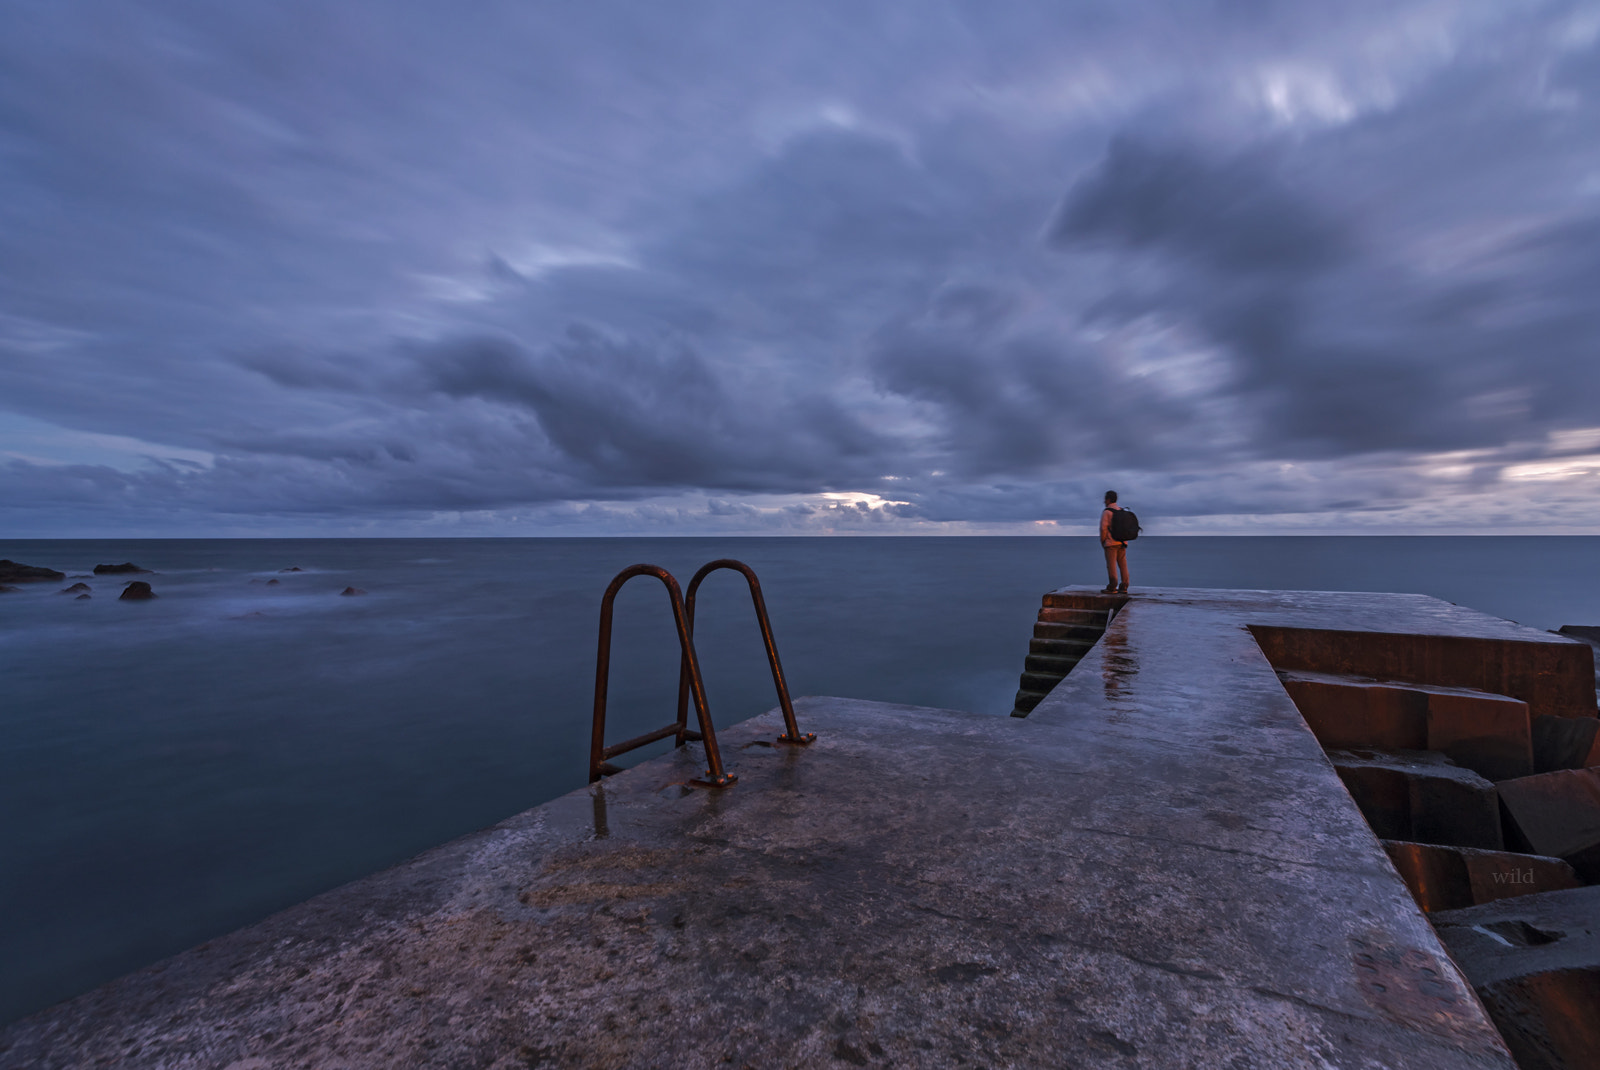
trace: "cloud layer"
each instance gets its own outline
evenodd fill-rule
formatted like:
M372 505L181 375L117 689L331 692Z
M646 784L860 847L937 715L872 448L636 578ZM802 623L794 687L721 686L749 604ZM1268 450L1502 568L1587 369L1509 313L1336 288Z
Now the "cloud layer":
M1092 523L1100 491L1114 484L1163 530L1600 530L1600 138L1600 4L1110 4L826 3L755 8L603 2L541 5L311 4L68 1L0 12L0 435L0 505L14 534L429 533L1069 530Z

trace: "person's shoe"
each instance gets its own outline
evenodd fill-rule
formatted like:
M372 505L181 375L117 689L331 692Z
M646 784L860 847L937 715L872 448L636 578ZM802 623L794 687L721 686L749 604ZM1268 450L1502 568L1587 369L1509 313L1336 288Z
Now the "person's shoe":
M1108 583L1103 589L1103 593L1115 593L1118 589L1115 583Z
M1118 593L1128 593L1128 586L1125 584L1121 584L1117 586L1116 591Z

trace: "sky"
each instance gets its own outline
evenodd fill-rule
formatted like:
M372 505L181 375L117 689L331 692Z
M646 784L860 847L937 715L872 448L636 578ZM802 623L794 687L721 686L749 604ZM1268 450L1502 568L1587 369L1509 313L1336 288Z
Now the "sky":
M879 534L1079 534L1095 530L1102 492L1115 487L1152 534L1600 533L1600 2L1202 0L516 0L10 0L0 8L0 534L17 537Z

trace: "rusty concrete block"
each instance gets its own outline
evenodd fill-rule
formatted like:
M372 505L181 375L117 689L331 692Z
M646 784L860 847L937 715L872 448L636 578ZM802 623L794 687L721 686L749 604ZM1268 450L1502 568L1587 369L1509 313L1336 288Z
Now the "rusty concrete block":
M1573 769L1600 764L1600 718L1560 717L1545 716L1532 718L1531 733L1534 757L1535 772L1541 773L1564 769Z
M1426 912L1452 910L1518 896L1580 887L1572 867L1561 859L1509 852L1385 840L1383 845L1398 873L1405 881L1420 907Z
M1326 748L1375 748L1391 750L1421 750L1427 748L1427 696L1413 689L1382 684L1376 681L1309 673L1279 672L1279 678L1319 742Z
M1435 634L1406 634L1285 627L1252 624L1249 629L1274 669L1344 674L1388 681L1405 681L1423 685L1468 688L1527 701L1535 715L1596 716L1595 651L1588 643L1553 636L1553 643Z
M1379 838L1434 844L1499 850L1504 846L1495 785L1470 770L1456 766L1444 755L1427 751L1388 751L1352 749L1327 752L1336 772Z
M1531 895L1429 916L1451 955L1476 990L1522 1070L1575 1070L1600 1066L1600 914L1600 886Z
M1530 718L1527 704L1506 696L1460 691L1434 691L1426 695L1427 749L1444 752L1458 765L1472 770L1492 781L1528 776L1534 773Z
M1560 857L1569 862L1582 880L1593 883L1600 880L1600 768L1585 768L1550 772L1502 782L1498 785L1500 797L1508 818L1508 832L1514 846L1538 854Z

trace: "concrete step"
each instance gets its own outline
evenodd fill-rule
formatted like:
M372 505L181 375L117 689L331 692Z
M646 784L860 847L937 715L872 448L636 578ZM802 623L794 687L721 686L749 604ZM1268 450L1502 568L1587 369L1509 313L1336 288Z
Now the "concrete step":
M1121 606L1129 600L1129 595L1095 590L1060 593L1054 592L1046 593L1042 599L1042 605L1048 607L1073 608L1081 608L1102 611Z
M1019 683L1022 690L1026 690L1047 693L1057 685L1062 678L1062 674L1027 671L1021 674Z
M1029 642L1029 653L1052 657L1068 657L1078 660L1093 647L1095 639L1043 639L1035 638Z
M1108 612L1104 610L1090 610L1044 606L1039 610L1038 621L1043 622L1071 624L1092 626L1104 630L1108 617Z
M1045 693L1026 689L1017 691L1014 703L1014 707L1011 715L1015 717L1027 716L1045 697Z
M1068 674L1080 659L1077 655L1064 657L1035 654L1029 654L1025 660L1025 672L1038 673L1042 675L1053 675L1059 678Z
M1046 622L1042 621L1035 624L1033 631L1034 637L1040 639L1080 639L1094 642L1104 631L1103 626Z

